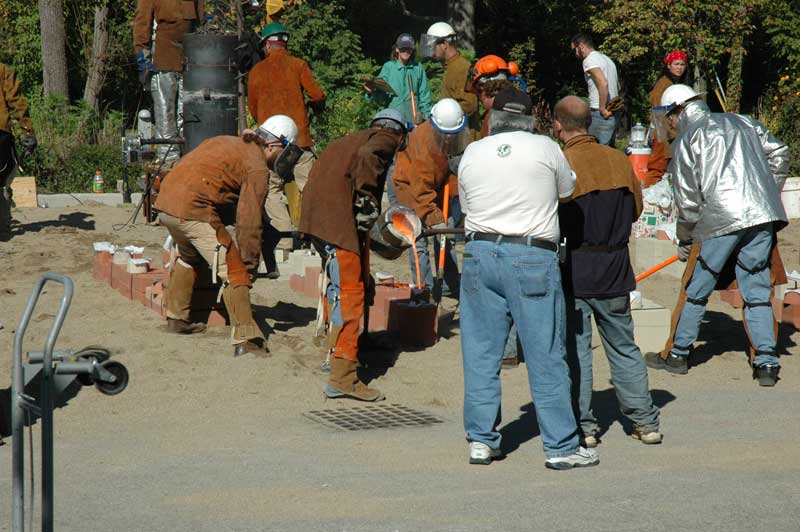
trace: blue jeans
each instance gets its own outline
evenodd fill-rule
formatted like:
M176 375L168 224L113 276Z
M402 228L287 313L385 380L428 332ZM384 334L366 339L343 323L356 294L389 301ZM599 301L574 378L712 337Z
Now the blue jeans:
M659 430L659 410L653 403L649 389L647 369L639 349L634 340L634 329L631 313L629 296L625 295L608 299L588 298L567 298L567 356L573 375L573 392L576 397L578 422L584 435L595 435L599 428L591 407L593 384L593 372L592 331L591 322L593 314L609 363L611 378L622 413L633 421L636 426L647 432Z
M461 338L464 378L464 425L468 440L482 442L495 449L500 447L501 436L497 429L500 420L501 388L499 377L504 350L512 319L518 326L518 333L525 353L529 384L541 433L545 455L549 458L570 455L578 449L577 427L571 405L569 368L566 361L564 303L558 259L554 252L524 245L469 240L465 247L461 291Z
M774 232L771 222L713 238L702 242L700 257L686 288L686 300L675 331L671 353L681 356L688 356L692 344L697 338L708 299L715 287L717 277L731 255L736 255L735 272L739 290L745 303L744 317L752 343L756 352L754 363L756 367L768 364L778 364L773 317L770 301L770 257Z
M615 136L617 120L617 116L613 115L608 119L603 118L599 111L593 110L591 112L592 121L588 130L588 134L596 137L599 144L608 145L614 148L615 144Z
M457 298L459 291L460 277L458 269L457 256L453 240L448 237L446 246L444 270L444 283L449 289L452 296ZM430 258L429 241L429 237L421 237L416 243L422 280L428 288L433 286L433 270ZM415 260L412 252L410 250L409 259L412 282L416 284L417 276ZM438 268L438 258L440 246L440 236L433 237L434 243L434 252L435 262Z

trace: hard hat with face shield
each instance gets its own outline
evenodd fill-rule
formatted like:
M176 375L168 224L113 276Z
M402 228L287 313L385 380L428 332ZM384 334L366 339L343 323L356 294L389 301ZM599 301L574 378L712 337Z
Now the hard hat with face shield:
M266 120L257 128L256 133L261 139L268 143L280 143L283 149L277 158L274 164L274 171L283 179L287 181L293 179L293 169L304 151L296 144L298 133L298 129L296 124L293 119L285 115L274 115Z
M690 86L682 84L673 84L664 91L661 98L660 105L652 108L652 119L655 127L657 139L661 142L665 143L669 142L670 123L669 116L674 113L679 111L683 105L692 100L699 98L702 95L693 90Z
M448 158L456 156L463 153L469 141L469 130L467 126L467 118L458 102L450 98L444 98L435 104L432 109L429 118L433 131L434 142L437 149Z
M437 22L430 26L426 32L420 36L420 47L419 52L421 57L426 58L434 58L434 49L436 45L444 41L453 42L456 36L456 32L451 25L445 22Z

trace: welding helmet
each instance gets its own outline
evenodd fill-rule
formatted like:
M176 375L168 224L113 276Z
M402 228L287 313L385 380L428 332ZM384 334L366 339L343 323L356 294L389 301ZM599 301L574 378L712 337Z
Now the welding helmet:
M433 105L429 119L433 132L434 145L442 154L449 158L463 153L469 141L469 130L467 126L467 119L461 107L455 99L445 98Z
M445 22L437 22L430 26L426 32L420 36L420 45L419 52L421 57L426 58L433 58L435 46L440 43L446 41L452 42L455 38L456 34L451 25Z
M275 161L274 166L274 171L284 180L291 180L293 176L293 168L304 151L296 144L298 133L298 129L296 124L293 119L285 115L274 115L261 124L255 133L267 143L280 143L283 149Z

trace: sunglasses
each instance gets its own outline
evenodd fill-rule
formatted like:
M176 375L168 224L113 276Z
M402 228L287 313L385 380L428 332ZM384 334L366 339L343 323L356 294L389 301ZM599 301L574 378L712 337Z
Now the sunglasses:
M415 51L415 49L410 47L402 47L397 50L402 53L414 53Z

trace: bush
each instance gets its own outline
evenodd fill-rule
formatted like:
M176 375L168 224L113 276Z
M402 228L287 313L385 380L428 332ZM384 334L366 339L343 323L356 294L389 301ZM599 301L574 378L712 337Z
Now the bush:
M792 176L800 176L800 69L787 67L771 91L767 93L766 101L759 106L758 118L770 131L774 135L790 147L790 172Z
M121 113L110 112L100 115L82 102L70 104L63 98L52 97L45 99L33 98L31 102L31 115L40 146L31 157L21 157L21 167L36 175L38 188L44 192L83 192L90 191L95 170L103 170L108 189L114 190L117 179L122 179L122 169L119 134L123 118Z

